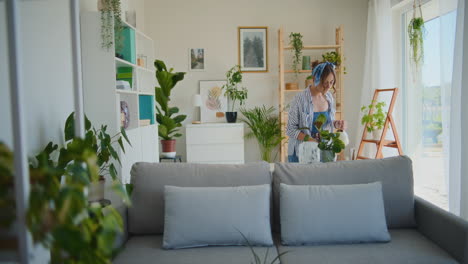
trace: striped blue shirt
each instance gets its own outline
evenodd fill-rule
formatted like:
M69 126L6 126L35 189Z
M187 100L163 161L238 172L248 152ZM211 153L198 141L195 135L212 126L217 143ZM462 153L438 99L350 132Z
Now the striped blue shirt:
M301 128L312 128L313 124L314 108L311 93L309 88L306 88L303 92L297 94L291 103L288 115L288 123L286 127L286 134L288 137L288 155L293 155L295 151L298 156L298 145L303 142L297 139L300 132L311 136L310 129L298 129ZM333 123L335 119L335 111L336 113L335 102L333 96L330 92L326 92L325 97L329 105L328 111L330 119L324 124L323 129L331 131L333 130Z

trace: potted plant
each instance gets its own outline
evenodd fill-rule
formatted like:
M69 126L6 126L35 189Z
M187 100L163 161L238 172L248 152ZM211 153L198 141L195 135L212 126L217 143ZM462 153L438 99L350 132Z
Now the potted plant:
M225 96L229 99L231 108L230 107L230 111L226 112L226 118L228 123L235 123L237 119L237 112L234 111L235 107L236 101L239 101L239 104L242 106L247 98L247 89L244 87L239 88L238 86L242 83L242 75L239 64L229 70L226 74L227 79L227 83L221 87L225 90Z
M184 79L185 72L173 72L173 67L168 71L164 62L160 60L155 60L154 64L156 68L156 77L160 87L155 87L156 101L159 104L155 106L157 111L156 117L158 124L158 134L161 139L162 149L162 156L173 158L176 154L176 150L175 146L176 142L175 138L182 136L182 134L178 133L179 129L182 125L182 122L186 119L186 115L174 115L180 112L178 107L171 107L169 106L171 91L179 81Z
M321 151L320 155L321 157L321 162L329 162L336 161L336 154L341 152L345 148L345 144L340 138L340 132L335 133L327 131L328 130L323 130L323 124L325 124L327 120L326 116L324 114L320 114L314 123L314 127L315 126L319 132L318 147Z
M283 138L281 135L281 129L279 119L277 116L273 115L275 108L273 107L267 108L264 106L260 107L255 107L252 109L241 109L241 113L246 117L242 120L247 124L251 131L244 136L247 138L251 138L255 137L258 141L262 160L266 161L271 163L275 157L271 158L272 150L276 148L281 142Z
M384 112L384 107L386 106L385 102L378 102L372 101L371 105L361 107L361 112L365 114L361 117L361 124L364 125L366 130L373 135L373 139L378 140L380 139L385 121L386 120L387 112Z
M98 5L98 10L100 10L101 16L101 44L103 48L110 49L115 42L115 50L117 51L121 50L122 46L122 36L121 32L123 29L123 25L121 15L121 5L120 0L99 0Z
M123 143L123 138L130 146L131 144L124 128L121 128L120 132L112 136L107 133L107 126L103 125L98 129L94 128L89 120L85 115L85 138L84 142L87 148L91 149L96 155L97 159L96 161L99 168L98 173L99 176L97 181L90 182L88 193L88 201L99 201L104 199L105 181L105 176L110 176L113 181L118 181L118 173L114 163L117 162L121 165L120 158L118 152L119 147L125 154L125 149ZM64 166L73 160L73 156L68 153L68 149L73 146L75 139L74 123L75 125L74 113L71 113L66 120L65 125L64 134L67 147L60 150L59 166Z
M409 41L411 49L410 48L411 57L413 60L416 67L417 68L423 60L424 50L423 51L424 33L425 30L424 25L424 20L422 16L421 3L419 3L419 8L416 8L416 0L414 0L413 5L413 16L408 26L408 31ZM419 14L416 13L419 12Z
M297 79L300 68L299 66L301 61L302 51L303 47L303 43L302 39L303 37L301 33L297 33L291 32L289 36L289 43L294 53L293 56L292 67L295 74L295 79L298 80ZM298 85L297 81L292 83L286 83L285 87L287 91L288 90L296 90L298 89Z

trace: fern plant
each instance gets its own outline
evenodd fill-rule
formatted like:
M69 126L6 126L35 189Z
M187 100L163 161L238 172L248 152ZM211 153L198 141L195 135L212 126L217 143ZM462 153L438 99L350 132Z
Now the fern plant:
M271 154L274 149L280 144L283 138L281 135L281 129L279 119L277 116L273 115L275 108L273 107L267 108L264 106L260 107L256 107L252 109L241 109L241 113L246 117L242 120L247 124L251 131L244 136L247 138L251 138L255 137L257 139L259 146L262 160L269 162L272 162L276 156L272 158Z

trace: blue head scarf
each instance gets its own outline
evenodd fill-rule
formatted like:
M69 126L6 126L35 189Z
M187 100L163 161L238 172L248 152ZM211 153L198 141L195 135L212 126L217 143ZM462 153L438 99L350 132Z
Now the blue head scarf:
M320 84L321 76L325 67L328 65L330 65L334 71L335 67L334 63L326 62L318 64L316 67L314 67L312 71L312 75L314 78L314 85L317 86Z

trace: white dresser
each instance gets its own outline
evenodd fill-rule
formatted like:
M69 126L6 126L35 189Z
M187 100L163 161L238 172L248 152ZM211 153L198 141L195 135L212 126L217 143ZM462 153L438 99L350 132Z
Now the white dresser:
M207 123L205 124L190 124L186 125L186 140L187 162L192 163L200 163L239 164L244 163L244 123Z

